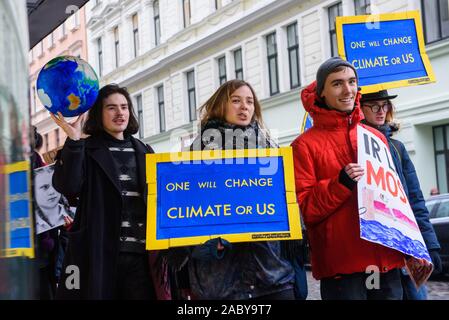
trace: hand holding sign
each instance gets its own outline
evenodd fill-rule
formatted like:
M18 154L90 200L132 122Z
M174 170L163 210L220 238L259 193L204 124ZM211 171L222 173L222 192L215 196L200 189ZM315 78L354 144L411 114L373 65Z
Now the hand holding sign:
M354 181L357 182L360 180L364 173L364 170L359 164L355 163L351 163L345 166L345 171L348 176Z
M410 277L417 288L418 288L425 283L432 273L433 269L433 265L425 259L419 259L411 257L406 260L406 267L408 274L409 272Z

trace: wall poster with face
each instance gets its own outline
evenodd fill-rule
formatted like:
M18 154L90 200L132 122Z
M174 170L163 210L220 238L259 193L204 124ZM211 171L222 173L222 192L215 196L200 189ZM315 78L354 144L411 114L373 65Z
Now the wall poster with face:
M38 234L65 224L64 217L68 216L73 219L75 212L75 208L69 206L69 204L66 198L54 189L52 182L52 178L54 171L54 164L43 167L34 170L35 176L34 190L35 198L35 210L36 234Z

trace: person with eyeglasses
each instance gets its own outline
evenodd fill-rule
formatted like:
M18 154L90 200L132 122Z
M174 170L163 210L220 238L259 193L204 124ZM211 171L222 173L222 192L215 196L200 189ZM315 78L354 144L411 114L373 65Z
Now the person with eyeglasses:
M429 220L429 214L414 166L403 143L398 140L392 138L393 133L397 132L400 128L399 124L395 119L395 114L394 107L391 100L396 98L398 95L389 95L386 89L375 93L363 94L361 100L362 110L366 119L361 122L375 128L384 134L388 142L397 173L403 186L425 242L435 268L435 273L441 273L441 259L439 254L440 246L432 225ZM417 290L408 274L403 267L401 274L401 279L404 292L403 296L405 300L427 300L427 290L425 285L421 286L419 290Z

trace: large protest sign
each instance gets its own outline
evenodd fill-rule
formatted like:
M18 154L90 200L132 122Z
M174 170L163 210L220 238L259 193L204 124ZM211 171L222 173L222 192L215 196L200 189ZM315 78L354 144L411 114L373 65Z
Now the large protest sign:
M400 179L397 174L393 160L388 147L376 135L358 125L357 137L358 141L358 162L366 171L358 183L358 204L361 238L399 251L415 258L408 261L407 266L410 270L412 277L418 286L426 281L432 270L432 266L421 270L420 262L414 259L423 259L431 263L431 259L403 187Z
M276 149L263 149L199 151L147 155L148 206L147 211L147 249L151 250L171 247L201 244L210 239L220 236L231 242L260 241L298 239L302 238L299 210L296 200L292 154L291 147Z
M376 92L385 89L431 83L436 80L428 57L426 53L421 21L419 11L409 11L402 13L395 13L375 15L337 17L336 25L338 52L341 57L353 64L357 70L359 78L359 85L364 93Z
M388 148L377 136L358 125L358 163L364 168L365 172L358 184L358 199L361 229L361 238L392 248L419 259L431 260L403 187L395 169L394 163Z
M27 161L20 162L4 165L3 170L0 175L5 175L6 188L6 200L5 207L0 209L5 210L5 233L4 246L1 251L1 257L27 256L34 259L34 245L31 207L30 194L30 163Z
M54 171L54 164L35 169L34 172L35 176L34 187L36 227L36 234L38 234L63 225L65 222L64 217L74 218L75 212L75 208L70 208L68 202L65 197L55 190L52 184L52 179Z

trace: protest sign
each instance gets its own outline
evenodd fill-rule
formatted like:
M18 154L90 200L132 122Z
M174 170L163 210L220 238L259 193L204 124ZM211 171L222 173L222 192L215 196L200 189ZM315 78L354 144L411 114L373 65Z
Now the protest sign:
M292 154L291 147L276 149L259 149L199 151L147 155L148 206L147 211L147 250L163 249L171 247L201 244L210 239L220 236L231 242L262 241L296 239L301 239L301 228L299 210L296 200Z
M413 278L418 286L425 282L432 272L431 259L403 187L400 179L397 174L393 160L389 150L382 140L365 128L359 125L357 131L358 147L358 162L366 172L358 182L358 204L361 238L399 251L412 257L407 264ZM426 260L429 267L425 270L417 266L427 264L421 260Z
M63 225L65 224L64 217L69 217L73 219L75 214L75 208L70 208L68 202L65 197L55 190L52 184L52 179L54 171L54 164L35 169L34 168L35 179L34 187L36 227L36 234L38 234Z
M5 211L5 234L4 245L1 251L1 257L5 257L26 256L30 258L34 258L34 245L33 232L31 212L30 189L30 164L27 160L5 165L1 169L0 175L5 175L5 185L6 199L5 208L0 208Z
M420 15L419 11L407 11L409 12L359 16L337 17L336 25L338 52L341 57L353 64L358 73L359 79L359 84L362 88L362 93L375 92L391 88L402 87L435 82L435 77L428 57L425 51L425 46Z

